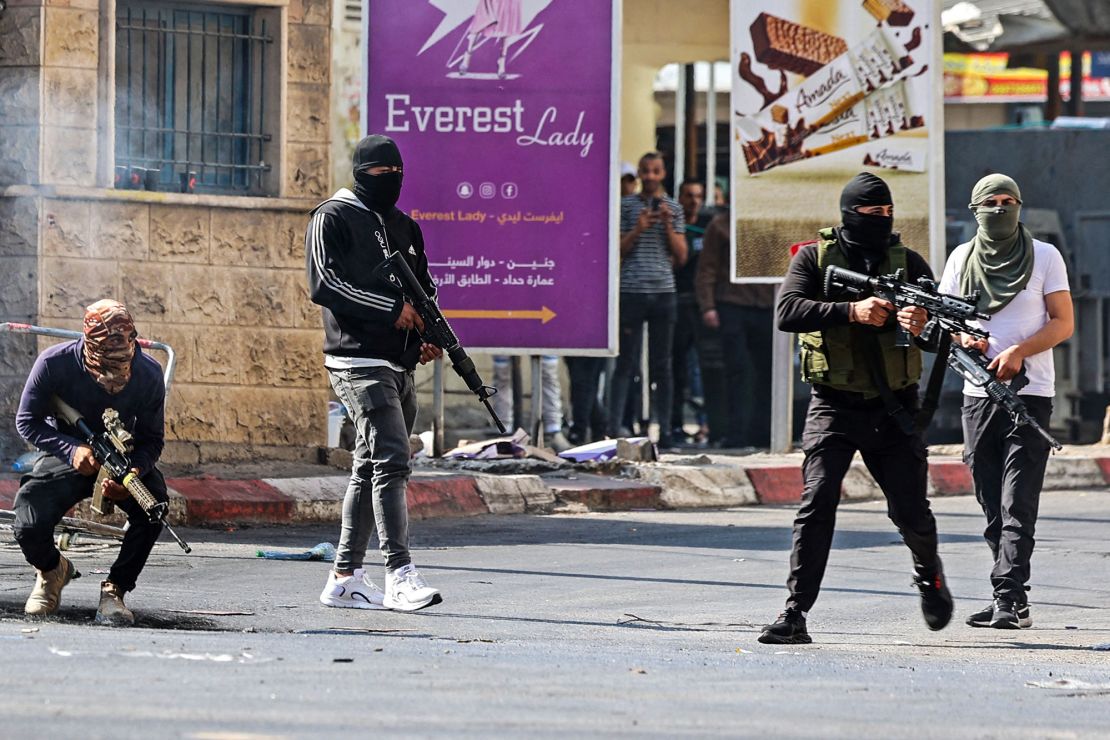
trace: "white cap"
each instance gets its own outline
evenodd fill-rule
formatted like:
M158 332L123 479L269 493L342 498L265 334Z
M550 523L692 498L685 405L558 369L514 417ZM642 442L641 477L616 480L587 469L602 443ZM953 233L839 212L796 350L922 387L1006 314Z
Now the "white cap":
M630 163L626 161L622 161L621 166L621 177L631 176L635 177L637 175L637 171L635 167Z

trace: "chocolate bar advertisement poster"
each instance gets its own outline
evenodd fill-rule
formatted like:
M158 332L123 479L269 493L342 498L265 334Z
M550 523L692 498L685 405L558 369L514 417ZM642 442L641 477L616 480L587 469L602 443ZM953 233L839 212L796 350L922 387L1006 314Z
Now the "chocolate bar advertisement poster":
M733 281L738 282L776 282L786 273L792 244L814 239L821 228L839 223L839 195L844 183L861 171L871 171L890 183L895 203L895 228L902 233L905 244L929 257L942 248L943 200L938 194L942 181L942 99L939 84L939 0L731 0L732 69L731 144L734 228Z
M618 71L621 0L367 0L364 17L365 97L363 132L388 135L397 142L404 162L404 183L398 207L410 214L421 228L441 308L467 350L610 355L617 349L618 175L615 128L620 97Z

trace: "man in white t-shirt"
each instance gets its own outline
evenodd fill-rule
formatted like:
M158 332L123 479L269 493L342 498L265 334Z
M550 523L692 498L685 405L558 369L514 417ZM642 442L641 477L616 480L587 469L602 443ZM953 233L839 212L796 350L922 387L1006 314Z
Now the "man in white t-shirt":
M985 340L961 334L959 340L963 346L976 348L991 359L990 367L1001 381L1009 381L1024 369L1029 382L1018 394L1039 424L1048 429L1055 389L1052 348L1072 335L1075 322L1065 263L1055 246L1036 240L1019 220L1022 200L1017 184L1006 175L994 174L982 178L973 189L970 207L980 225L973 240L956 248L947 261L940 285L941 292L959 294L981 291L979 309L992 317L978 324L991 335ZM995 557L991 575L994 603L966 619L969 626L1014 629L1032 626L1026 592L1040 495L1050 448L1047 441L1026 425L1015 426L1005 411L991 401L982 389L965 383L962 413L965 442L965 460L972 472L976 496L988 520L984 535Z

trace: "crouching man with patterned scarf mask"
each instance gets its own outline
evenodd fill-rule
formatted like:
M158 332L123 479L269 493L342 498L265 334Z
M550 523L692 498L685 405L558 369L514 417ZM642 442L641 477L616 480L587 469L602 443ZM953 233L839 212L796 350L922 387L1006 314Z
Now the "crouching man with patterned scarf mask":
M28 563L37 570L36 583L24 609L28 615L45 616L58 611L62 589L79 574L73 564L54 547L53 530L70 508L93 495L100 464L74 428L58 418L52 401L56 396L77 411L96 434L103 431L103 411L114 408L126 429L133 435L132 469L159 502L168 500L164 478L155 466L164 446L164 411L165 389L160 365L139 349L134 321L124 304L106 298L88 306L84 319L84 338L52 346L38 356L23 390L15 425L23 438L42 452L32 471L23 477L15 501L15 537ZM161 531L161 523L152 522L123 486L106 477L101 483L104 494L128 515L129 524L118 556L101 588L96 622L116 626L134 624L134 616L124 603L124 595L132 590Z

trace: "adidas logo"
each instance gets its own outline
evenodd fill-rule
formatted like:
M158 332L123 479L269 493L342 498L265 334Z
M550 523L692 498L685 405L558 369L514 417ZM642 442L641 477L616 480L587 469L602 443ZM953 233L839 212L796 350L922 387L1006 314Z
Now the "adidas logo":
M408 249L410 255L416 256L416 253L413 245L410 244L409 251Z

